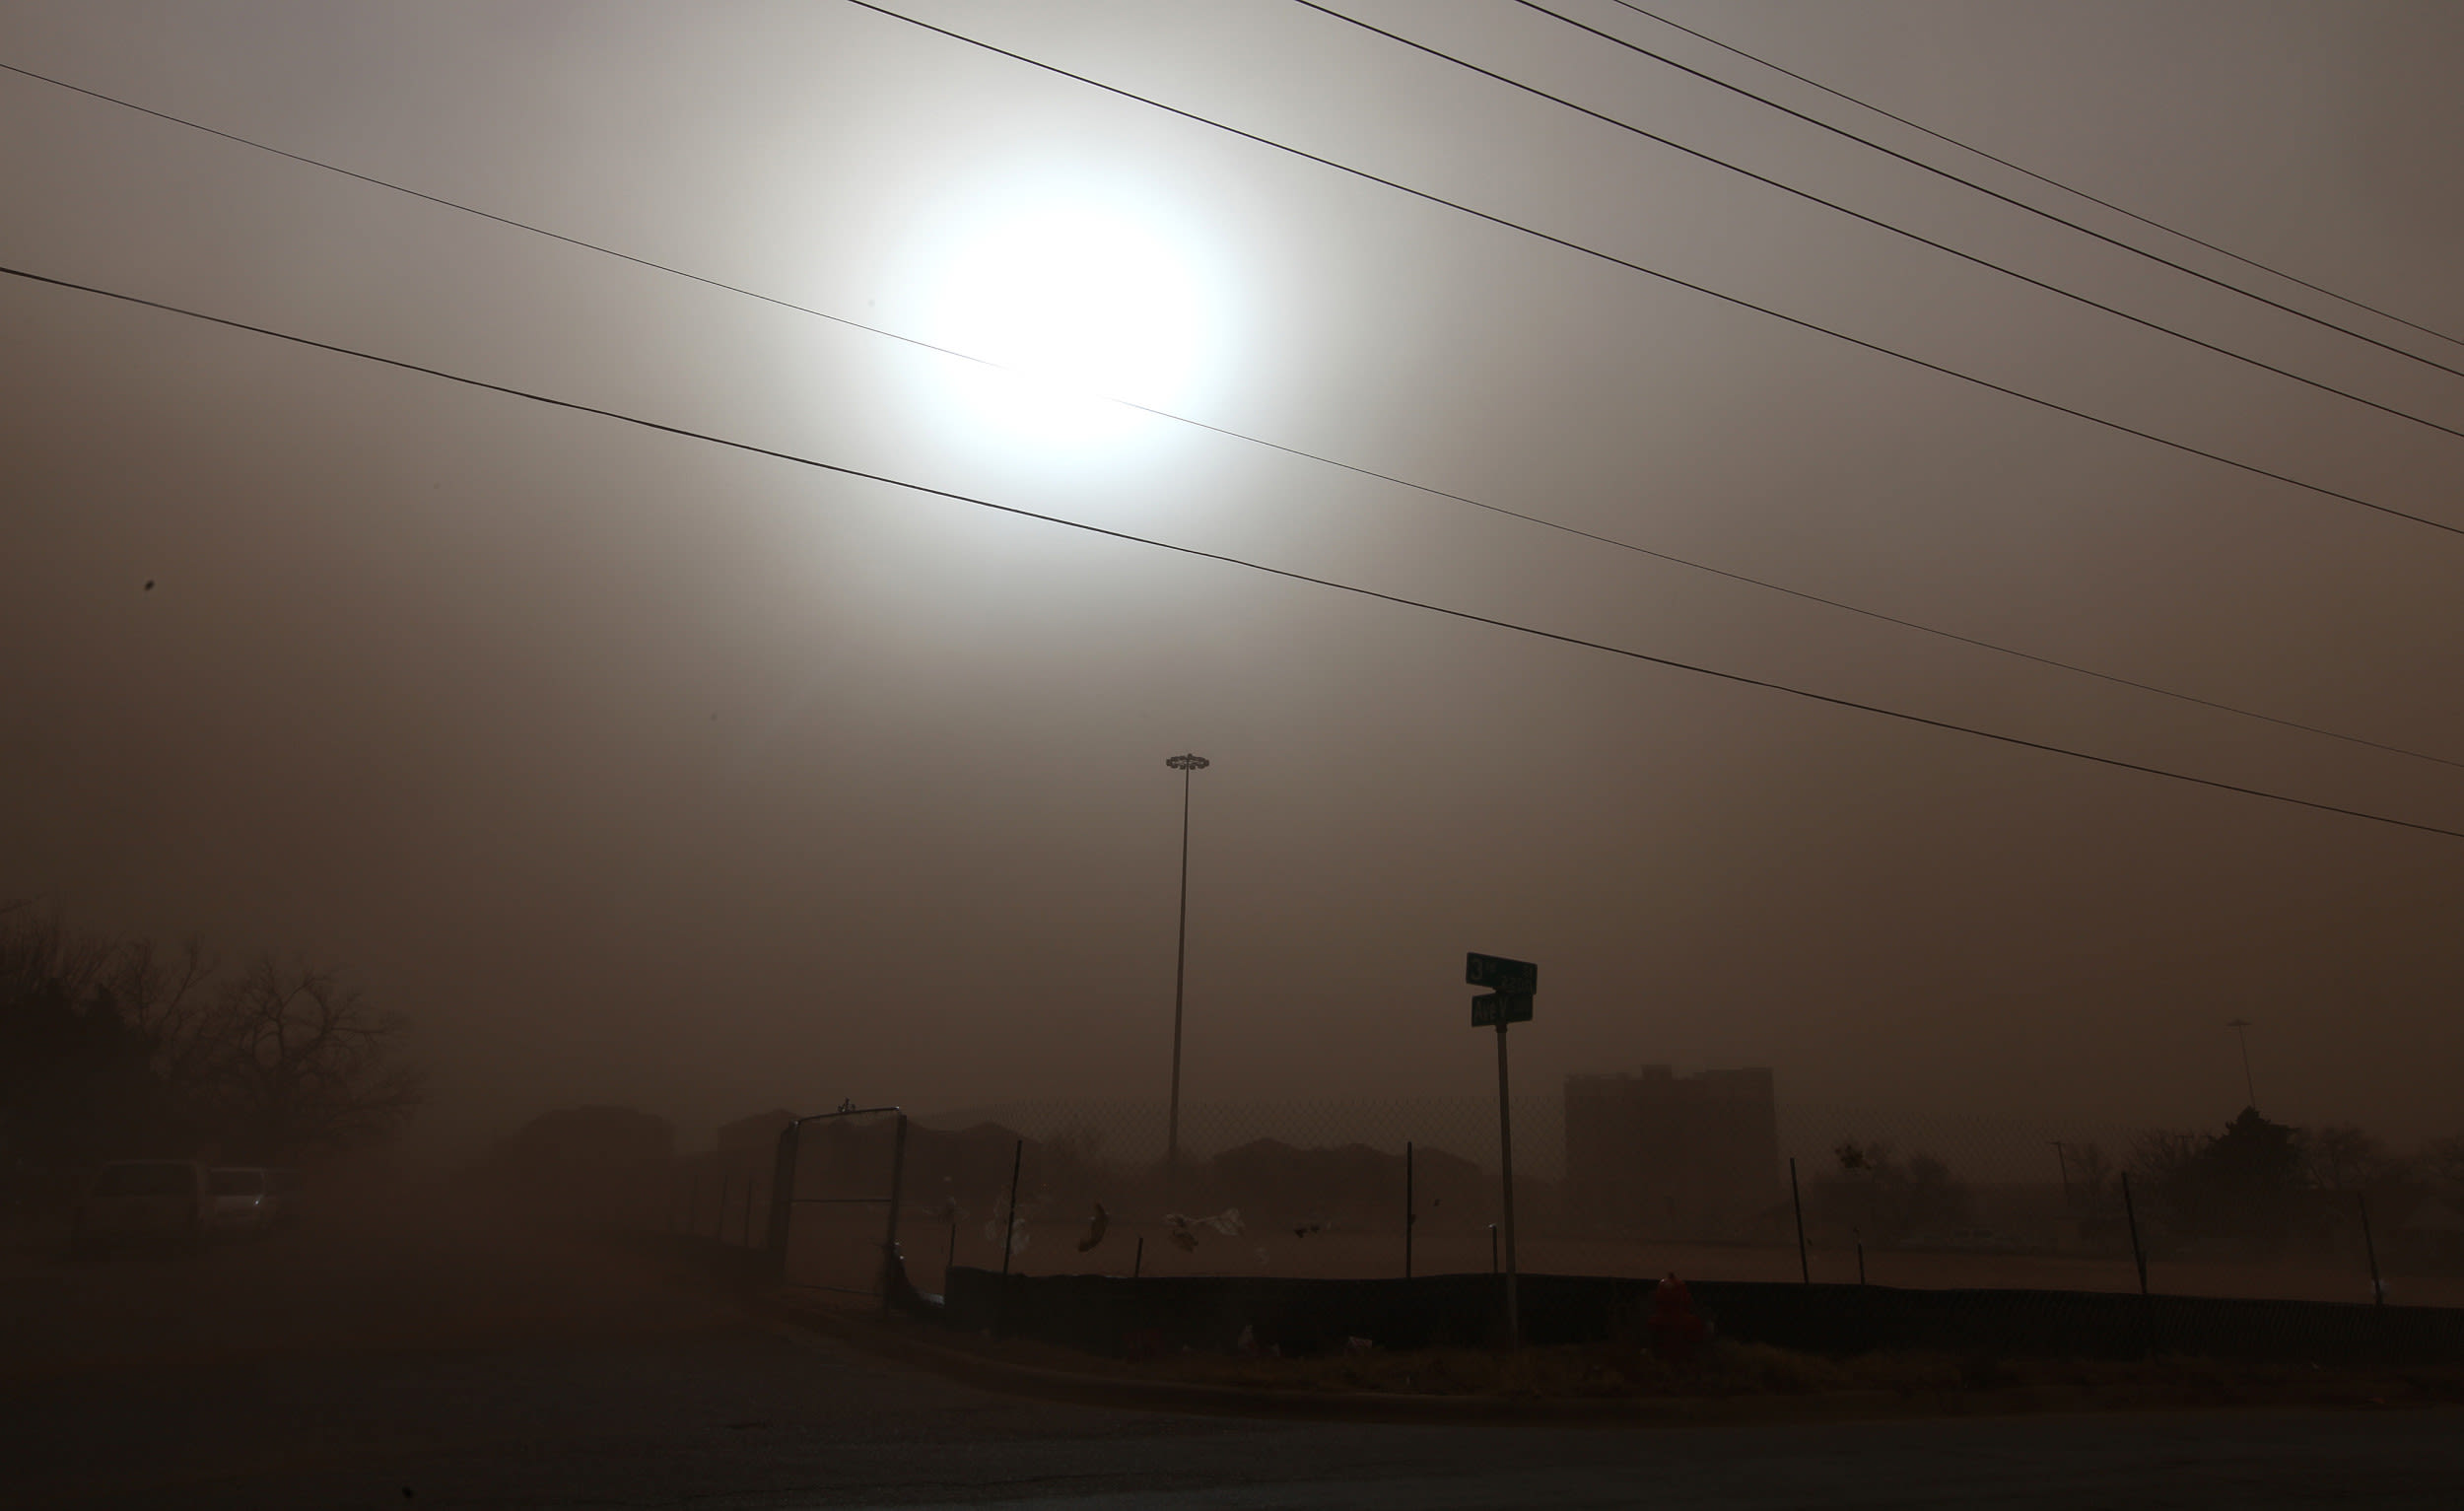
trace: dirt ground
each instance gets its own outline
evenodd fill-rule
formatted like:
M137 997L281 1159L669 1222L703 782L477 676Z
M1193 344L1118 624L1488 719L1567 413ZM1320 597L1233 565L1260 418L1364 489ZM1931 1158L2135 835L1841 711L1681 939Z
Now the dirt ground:
M667 1283L663 1261L488 1208L445 1187L407 1182L365 1193L326 1193L308 1222L264 1237L216 1242L201 1256L133 1252L99 1260L68 1260L65 1229L54 1223L18 1230L0 1257L0 1380L201 1360L301 1352L452 1348L700 1325L708 1309Z
M752 1508L1009 1505L1108 1511L1266 1507L1434 1511L1821 1504L2053 1507L2453 1507L2464 1479L2459 1411L2370 1409L2029 1413L1708 1429L1409 1426L1158 1413L995 1394L772 1324L638 1247L562 1237L437 1194L396 1189L362 1210L331 1208L298 1232L198 1257L79 1264L24 1248L0 1255L0 1504L142 1511L168 1506L282 1511L367 1506Z

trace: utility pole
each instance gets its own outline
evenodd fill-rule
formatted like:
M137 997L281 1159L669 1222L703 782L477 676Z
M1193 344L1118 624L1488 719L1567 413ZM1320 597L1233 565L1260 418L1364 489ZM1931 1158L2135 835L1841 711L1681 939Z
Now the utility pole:
M1407 1139L1405 1154L1405 1208L1403 1224L1403 1277L1408 1280L1412 1275L1413 1254L1413 1230L1416 1220L1414 1190L1414 1144Z
M1190 752L1168 758L1167 766L1183 773L1185 781L1174 1017L1166 1164L1168 1170L1179 1170L1179 1123L1185 996L1191 792L1193 773L1210 766L1209 760Z
M2252 1025L2248 1020L2238 1017L2224 1025L2236 1032L2239 1038L2241 1057L2245 1072L2246 1107L2256 1111L2256 1100L2247 1044L2247 1029Z

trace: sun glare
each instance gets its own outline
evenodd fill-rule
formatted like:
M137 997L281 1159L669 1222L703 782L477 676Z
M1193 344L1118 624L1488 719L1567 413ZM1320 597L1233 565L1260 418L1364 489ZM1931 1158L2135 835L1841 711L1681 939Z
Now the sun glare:
M1184 394L1207 358L1215 324L1207 291L1194 260L1154 225L1112 205L1058 198L1011 205L960 229L933 274L928 303L932 341L998 366L953 368L949 394L981 423L1044 444L1078 445L1111 439L1138 423L1140 417L1106 397L1168 407Z

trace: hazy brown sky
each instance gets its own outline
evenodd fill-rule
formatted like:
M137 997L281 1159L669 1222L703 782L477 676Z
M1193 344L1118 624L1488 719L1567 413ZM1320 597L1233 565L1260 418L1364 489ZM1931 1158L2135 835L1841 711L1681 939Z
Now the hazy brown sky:
M2225 1018L2245 1015L2271 1112L2448 1133L2464 1059L2464 845L1830 709L663 436L63 291L0 279L0 896L46 896L84 925L338 956L418 1020L444 1144L581 1099L637 1102L696 1128L762 1105L1161 1096L1169 1038L1179 784L1162 758L1203 752L1194 826L1188 1094L1196 1099L1476 1093L1492 1071L1458 980L1467 947L1541 961L1540 1018L1516 1040L1524 1084L1648 1061L1775 1065L1783 1097L2212 1124L2241 1100ZM1187 249L1217 322L1177 407L1216 425L2031 652L2464 761L2464 542L1940 378L843 5L24 4L0 3L0 61L800 304L926 335L944 242L982 207L1091 192ZM2456 828L2464 772L2172 703L1847 616L1154 419L1078 446L1036 445L952 400L950 360L346 179L17 76L0 74L0 261L771 446L1915 713ZM2464 444L2018 286L1286 4L912 4L909 13L1943 364L2405 510L2464 524ZM1948 133L2407 317L2464 336L2464 9L2442 4L1668 4L1667 14ZM1505 3L1354 3L1347 10L1859 208L2269 361L2464 428L2464 383L1996 206ZM1569 14L2456 367L2463 351L2061 197L1597 0Z

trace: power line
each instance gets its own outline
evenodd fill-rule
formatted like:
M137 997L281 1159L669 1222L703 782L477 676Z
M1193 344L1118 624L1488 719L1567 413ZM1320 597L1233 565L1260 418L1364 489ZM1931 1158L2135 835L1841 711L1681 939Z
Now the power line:
M2464 340L2207 240L1924 125L1635 4L1628 0L1613 0L1626 9L1886 119L2088 202L2249 267L2451 344L2464 345Z
M2464 441L2463 430L2312 378L2096 300L1751 170L1413 38L1377 26L1314 0L1292 0L1307 9L1429 56L1883 231L2070 301L2259 370Z
M1217 552L1057 515L539 392L210 313L180 306L0 263L0 273L31 283L85 294L513 398L1016 516L1505 631L1930 728L2274 802L2464 841L2464 830L2356 809L2004 733L1693 663Z
M967 45L1147 106L1575 252L1993 392L2261 477L2451 535L2464 536L2464 527L2374 502L2177 441L1915 356L1707 286L1343 163L963 34L900 13L868 0L844 0L849 4Z
M2464 371L2276 300L2095 230L1789 106L1531 0L1513 0L1517 4L1642 56L1677 70L2014 207L2222 289L2452 376L2464 377ZM1638 14L1651 14L1628 5Z
M2464 762L2192 694L2008 646L1677 555L1614 536L1600 533L1115 395L1100 394L1106 402L1249 445L1774 593L2072 674L2293 730L2413 759L2464 770ZM1 61L0 69L283 159L558 242L934 353L999 371L1018 371L1012 367L890 329L777 297L319 160Z

